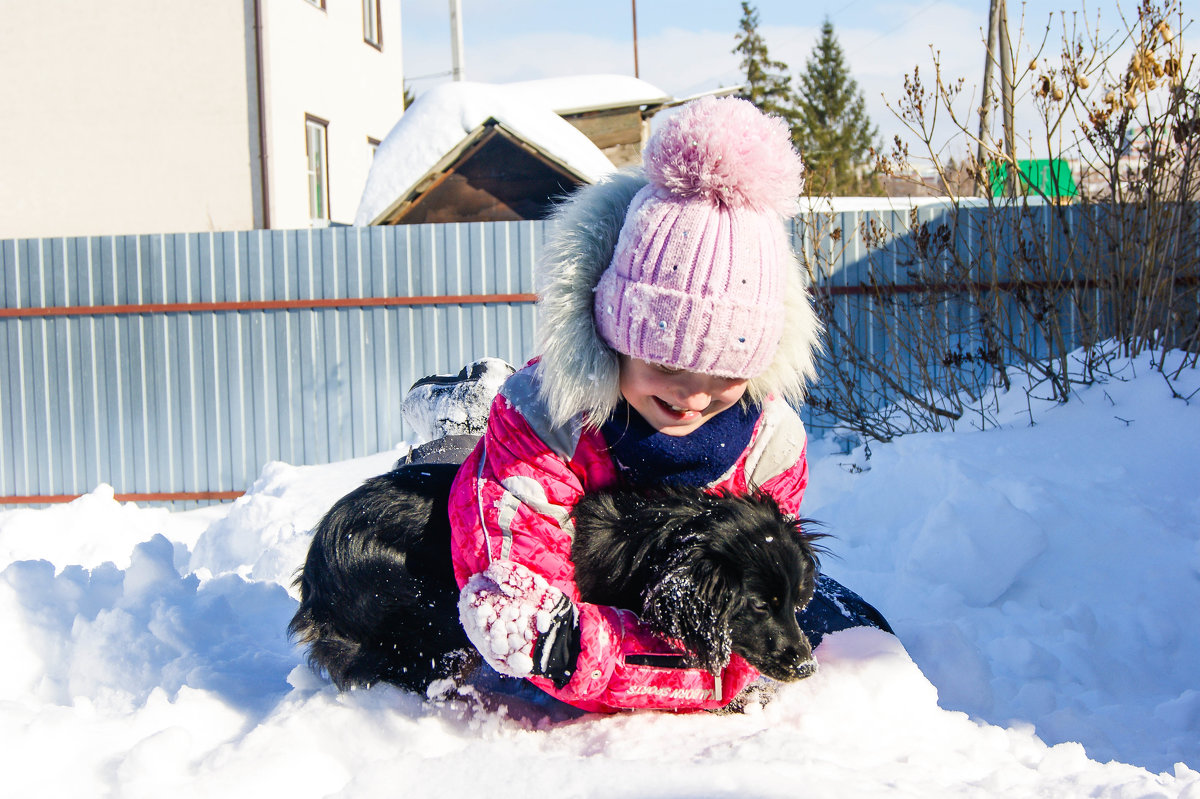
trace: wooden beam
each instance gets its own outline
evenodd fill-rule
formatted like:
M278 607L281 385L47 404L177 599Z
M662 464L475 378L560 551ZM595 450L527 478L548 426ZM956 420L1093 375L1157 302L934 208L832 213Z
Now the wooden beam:
M243 311L310 310L354 308L521 303L536 302L536 294L528 293L504 294L408 296L410 297L364 297L281 300L200 302L182 303L157 303L19 308L0 308L0 318L32 318L86 316L106 316Z

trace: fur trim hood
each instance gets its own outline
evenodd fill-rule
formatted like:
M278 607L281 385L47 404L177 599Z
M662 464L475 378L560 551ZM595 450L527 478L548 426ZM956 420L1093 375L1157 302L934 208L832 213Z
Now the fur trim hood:
M641 170L620 172L592 185L585 185L558 207L551 219L552 226L547 245L535 271L538 305L540 394L556 427L580 418L584 426L597 427L610 417L619 402L619 355L601 339L593 317L595 287L612 260L626 213L635 194L648 182ZM821 344L822 326L813 309L799 261L789 249L788 258L792 268L784 269L784 330L773 362L760 374L749 380L747 395L752 402L761 402L772 393L796 407L803 402L808 382L816 377L814 359Z

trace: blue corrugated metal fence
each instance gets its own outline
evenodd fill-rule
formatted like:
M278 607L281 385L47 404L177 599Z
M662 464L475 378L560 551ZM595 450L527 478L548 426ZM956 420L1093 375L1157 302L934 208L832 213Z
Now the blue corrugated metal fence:
M149 501L196 501L229 498L246 489L271 459L303 464L335 461L390 449L408 436L399 408L406 388L423 375L453 372L478 357L495 356L519 365L535 353L534 265L547 230L544 221L0 241L0 504L53 501L111 483L120 496ZM971 238L987 234L1010 239L1056 208L1012 218L1012 229L986 231L984 225L1009 224L985 209L931 206L890 208L883 199L880 206L802 216L794 226L794 244L811 265L843 334L872 357L896 359L897 318L954 330L953 315L974 312L972 305L905 292L912 273L935 274L952 253L912 237L913 226L929 223L922 237L946 223L960 228L949 242L983 281L1006 277L1009 266L986 257L988 244ZM888 297L868 288L882 279L901 289ZM1032 339L1021 342L1036 354L1047 354L1051 343ZM868 247L862 235L875 227L889 233ZM946 348L978 346L979 342L947 340ZM1052 237L1034 237L1039 246L1060 246Z
M0 501L44 501L89 491L102 481L143 500L225 498L243 491L271 459L300 464L334 461L389 449L407 436L399 407L407 386L425 374L455 371L476 356L493 355L518 363L533 350L532 262L541 246L543 224L535 222L0 241L0 496Z

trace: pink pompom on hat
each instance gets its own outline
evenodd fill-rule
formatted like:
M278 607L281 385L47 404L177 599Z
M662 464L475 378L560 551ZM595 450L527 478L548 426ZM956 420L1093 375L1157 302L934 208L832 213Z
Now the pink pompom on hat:
M785 220L795 213L802 184L802 161L791 143L789 128L781 119L764 115L749 102L735 98L704 98L685 105L653 135L643 155L648 184L637 193L630 204L612 260L595 289L594 318L602 339L619 353L664 366L722 377L748 379L761 373L772 363L784 326L784 273L791 263Z

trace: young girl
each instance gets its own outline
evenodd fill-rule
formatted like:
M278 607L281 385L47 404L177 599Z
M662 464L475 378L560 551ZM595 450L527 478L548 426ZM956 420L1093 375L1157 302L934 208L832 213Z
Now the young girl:
M802 165L785 124L741 100L705 98L683 107L653 136L644 153L644 174L624 174L581 190L561 207L539 274L540 356L507 380L491 406L485 433L459 472L450 499L455 574L461 588L460 615L465 631L488 663L502 674L527 678L552 696L589 711L629 708L709 709L723 706L759 675L736 654L721 674L655 665L655 656L680 653L646 630L632 611L583 603L573 580L571 509L583 493L623 485L645 487L671 483L770 493L786 512L797 515L807 482L806 433L793 407L803 400L821 330L809 301L785 226L801 190ZM867 616L852 614L841 625L885 623L866 604ZM807 625L815 636L839 626L826 620ZM841 588L823 578L823 593Z

